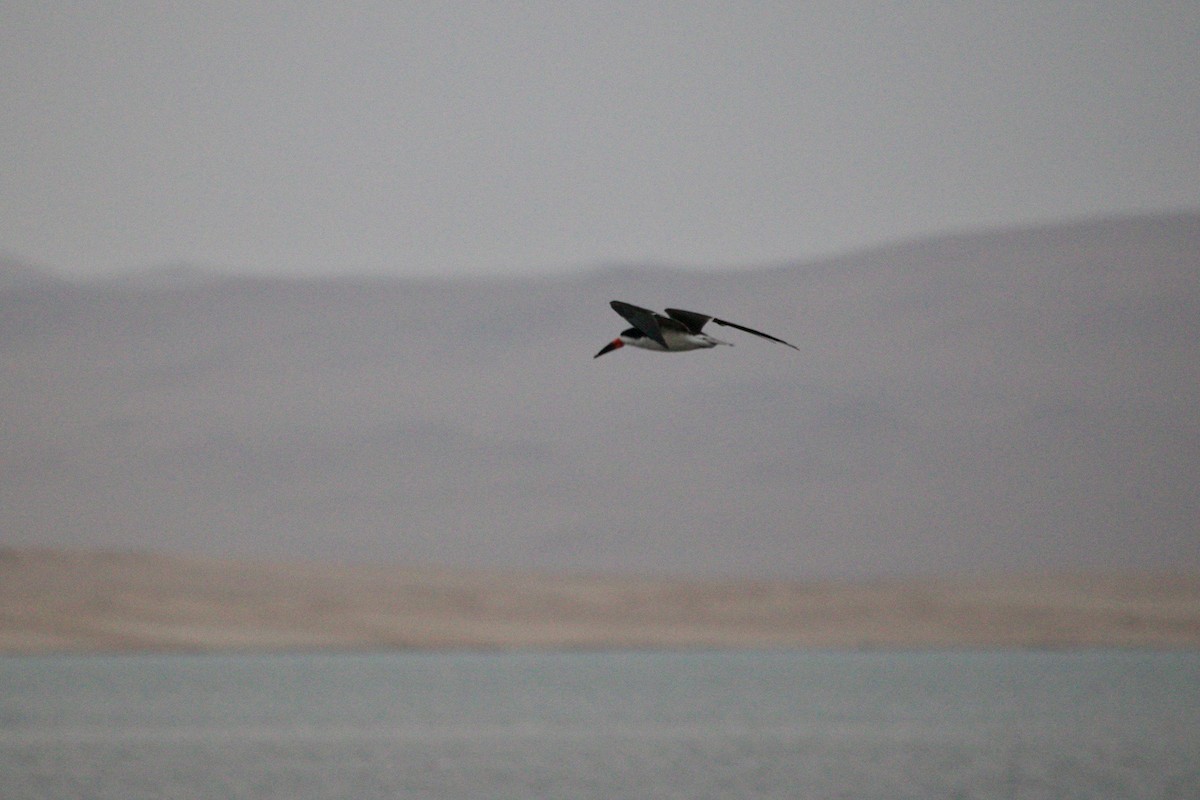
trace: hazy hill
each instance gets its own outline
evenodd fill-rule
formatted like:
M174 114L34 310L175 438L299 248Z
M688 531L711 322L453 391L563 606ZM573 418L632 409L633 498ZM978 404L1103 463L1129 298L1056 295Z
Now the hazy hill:
M429 564L811 577L995 569L1200 567L1200 357L1200 216L1170 216L971 235L905 244L828 262L716 273L615 267L569 277L482 281L287 281L239 279L76 286L37 281L0 290L0 536L10 545L110 547ZM625 325L606 305L615 298L658 308L669 305L717 314L793 340L801 353L725 329L737 347L682 355L619 351L594 361L591 356Z
M0 291L25 288L56 283L57 279L49 273L15 257L0 252Z

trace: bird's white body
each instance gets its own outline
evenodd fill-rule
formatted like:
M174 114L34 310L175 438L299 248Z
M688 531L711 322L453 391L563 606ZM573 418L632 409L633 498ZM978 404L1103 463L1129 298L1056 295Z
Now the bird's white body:
M710 348L720 345L732 346L732 343L721 340L703 333L694 334L662 329L661 333L668 346L664 347L660 343L646 336L633 336L623 335L619 337L624 344L657 352L678 352Z

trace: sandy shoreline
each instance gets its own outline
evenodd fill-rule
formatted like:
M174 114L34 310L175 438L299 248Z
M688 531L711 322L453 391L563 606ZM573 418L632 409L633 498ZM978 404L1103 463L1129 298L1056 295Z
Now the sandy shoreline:
M1200 648L1200 575L1112 574L1033 575L856 582L797 582L534 574L230 561L139 553L0 549L0 654L116 652L194 652L340 649L762 647L863 648L984 647L1119 647Z

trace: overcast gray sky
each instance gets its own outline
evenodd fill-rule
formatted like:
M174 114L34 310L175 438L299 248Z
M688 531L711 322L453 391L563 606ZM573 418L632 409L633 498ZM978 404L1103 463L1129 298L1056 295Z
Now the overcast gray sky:
M0 251L78 277L180 261L268 273L494 274L560 270L616 262L731 267L814 258L877 243L951 231L1115 213L1200 207L1200 2L755 3L99 2L81 5L11 0L0 6Z

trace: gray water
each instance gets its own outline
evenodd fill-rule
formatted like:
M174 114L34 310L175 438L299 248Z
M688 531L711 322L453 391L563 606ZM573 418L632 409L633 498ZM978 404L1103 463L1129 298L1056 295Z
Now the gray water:
M954 652L677 652L60 657L0 658L0 798L113 798L356 798L574 798L1108 798L1200 798L1200 652Z

